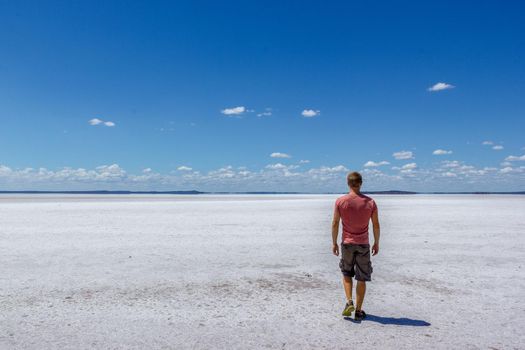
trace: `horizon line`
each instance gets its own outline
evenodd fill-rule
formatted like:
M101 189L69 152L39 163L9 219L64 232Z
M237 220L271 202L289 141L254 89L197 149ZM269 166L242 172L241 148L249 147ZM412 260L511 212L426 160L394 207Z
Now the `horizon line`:
M341 194L348 193L343 191L319 192L280 191L210 191L188 190L149 191L115 190L0 190L0 194L102 194L100 195L109 194L168 194L187 194L191 195L208 194L299 194ZM525 195L525 191L416 191L394 190L372 190L370 191L361 191L365 194L386 194L403 195L426 194L504 194Z

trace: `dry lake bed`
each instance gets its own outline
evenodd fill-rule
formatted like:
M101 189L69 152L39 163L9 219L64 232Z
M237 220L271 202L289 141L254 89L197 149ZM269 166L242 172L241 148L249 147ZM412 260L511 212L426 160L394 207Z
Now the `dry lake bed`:
M372 349L525 349L525 196L499 195L439 195L375 196L382 226L381 253L373 259L373 281L369 283L364 308L370 317L359 324L340 316L345 301L337 257L332 255L330 225L335 195L259 195L132 196L0 195L0 349L346 349L360 346Z

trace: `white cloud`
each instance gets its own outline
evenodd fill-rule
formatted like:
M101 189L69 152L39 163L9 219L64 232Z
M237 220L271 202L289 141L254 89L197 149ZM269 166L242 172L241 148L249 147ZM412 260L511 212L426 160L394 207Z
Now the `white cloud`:
M5 175L11 174L12 171L11 168L8 167L4 165L0 165L0 176Z
M409 151L401 151L393 153L393 157L398 160L408 159L412 159L413 157L413 152Z
M525 161L525 154L521 156L514 156L512 155L505 158L505 161L510 161L508 162L517 161Z
M450 172L445 172L441 174L443 177L457 177L457 174Z
M460 162L456 160L450 161L446 160L448 161L442 161L443 167L448 168L455 168L460 166L461 164Z
M310 163L310 160L300 160L299 163L301 164L305 164Z
M0 177L4 177L13 182L23 184L30 184L39 183L47 186L51 186L55 184L82 183L102 183L113 184L122 181L128 178L128 174L117 164L105 165L97 167L93 170L87 170L83 168L75 168L66 167L56 171L52 171L45 168L34 169L32 168L27 168L19 170L15 170L5 167L0 167Z
M104 121L98 118L94 118L90 120L89 119L88 123L93 126L99 125L103 125L109 127L114 127L116 124L114 122L110 121Z
M177 170L182 171L191 171L192 169L192 168L187 166L181 165L183 166L179 166L177 169Z
M417 164L415 163L409 163L404 165L400 168L403 170L412 170L417 168Z
M389 162L385 161L376 162L372 161L369 161L364 164L364 167L376 167L390 164Z
M405 175L406 176L415 176L415 171L417 168L417 164L415 163L407 163L400 168L396 167L394 168L397 168L393 170L399 170L401 174Z
M428 88L428 91L432 92L443 91L441 90L451 89L455 87L456 86L447 83L439 82Z
M444 155L450 154L454 153L450 150L437 149L433 151L433 155Z
M234 178L236 174L231 165L229 165L216 170L210 171L206 177L203 178L215 178L220 180Z
M276 163L274 164L270 164L265 167L268 169L285 169L288 167L285 165L280 163Z
M500 173L509 174L521 174L525 172L525 166L519 166L521 167L516 167L514 168L510 167L506 167L499 170Z
M345 167L346 166L340 165L339 165L332 167L322 166L319 168L313 169L311 169L307 172L310 174L319 175L332 175L338 173L344 172L348 172L350 170Z
M117 164L114 164L110 165L105 165L97 167L96 166L96 170L99 172L99 176L103 178L121 178L125 176L126 172Z
M103 121L97 118L94 118L88 121L90 125L97 125L103 123Z
M275 158L290 158L292 157L288 154L279 152L275 152L270 154L270 157Z
M284 178L295 177L299 177L303 173L295 172L290 171L299 167L298 165L285 165L281 163L276 163L274 164L269 164L264 168L270 171L263 171L265 170L260 171L258 175L263 175L262 176L270 178L275 177L282 178L284 175Z
M378 177L385 176L385 174L381 171L379 169L375 169L367 168L363 170L362 173L365 174L365 177L371 176Z
M484 141L483 140L482 145L493 145L494 143L493 141L487 140L488 141Z
M463 178L465 181L467 178L470 183L474 183L474 179L479 179L482 177L490 175L495 173L499 169L492 167L477 168L476 166L464 164L464 163L459 161L453 160L455 161L445 161L441 162L441 166L435 170L443 176L443 173L452 173L459 177ZM492 180L497 180L496 178Z
M332 172L344 172L348 171L348 169L342 165L338 165L331 168L329 167L322 167L325 171Z
M462 171L468 170L472 170L476 168L475 167L471 165L463 165L458 168Z
M258 113L257 115L258 117L271 116L272 114L272 109L270 108L265 108L265 111L263 112Z
M501 145L496 145L491 148L494 150L502 150L505 148Z
M152 169L150 168L146 168L141 171L144 173L151 173L152 171Z
M308 109L304 109L301 113L303 117L309 118L318 116L320 113L320 111L318 110Z
M237 106L239 107L227 108L221 110L221 113L227 115L239 115L244 113L245 111L246 113L246 108L243 106Z

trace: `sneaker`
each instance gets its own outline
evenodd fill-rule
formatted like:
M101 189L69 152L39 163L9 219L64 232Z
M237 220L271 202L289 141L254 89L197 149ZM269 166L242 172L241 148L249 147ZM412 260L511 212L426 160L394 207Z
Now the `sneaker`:
M342 313L342 316L347 317L351 317L352 312L356 309L355 308L352 300L351 300L347 302L344 309Z
M365 317L366 319L366 313L362 310L356 310L356 311L354 316L356 321L360 321L364 319Z

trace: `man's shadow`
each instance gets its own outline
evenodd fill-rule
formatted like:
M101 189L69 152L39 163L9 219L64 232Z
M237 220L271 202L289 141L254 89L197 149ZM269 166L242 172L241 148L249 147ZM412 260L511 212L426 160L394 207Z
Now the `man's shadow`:
M345 319L354 323L369 322L374 322L386 325L410 326L419 327L426 326L430 326L431 324L423 320L418 320L407 318L402 318L386 317L378 316L370 314L367 314L365 319L362 321L357 321L352 318L345 318Z

